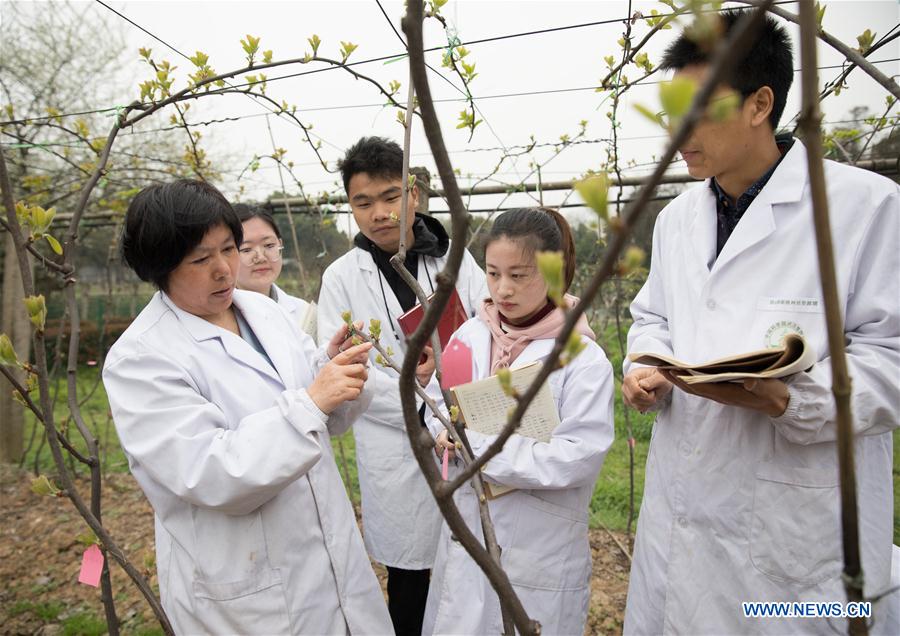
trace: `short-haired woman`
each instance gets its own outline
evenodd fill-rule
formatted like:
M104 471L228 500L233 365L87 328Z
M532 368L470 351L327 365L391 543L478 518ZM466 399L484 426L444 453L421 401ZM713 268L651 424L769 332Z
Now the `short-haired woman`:
M316 304L288 294L275 283L282 271L284 246L280 230L271 213L259 207L238 203L233 206L242 224L243 238L239 248L241 265L237 275L237 287L266 295L283 307L289 313L304 332L316 339Z
M390 633L391 623L331 453L329 434L345 429L369 403L371 390L366 387L368 344L348 346L346 326L319 350L278 307L256 293L234 289L243 228L232 207L216 189L200 181L182 180L143 189L129 205L122 240L123 257L139 276L160 289L111 349L102 372L116 427L133 473L155 510L157 565L162 603L177 633Z

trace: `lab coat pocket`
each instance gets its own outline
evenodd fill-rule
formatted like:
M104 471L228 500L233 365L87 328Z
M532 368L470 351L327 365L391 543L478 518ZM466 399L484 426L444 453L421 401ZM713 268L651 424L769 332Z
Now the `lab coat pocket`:
M789 581L809 585L817 584L839 575L841 551L839 540L839 505L838 476L836 471L782 466L771 462L761 462L757 467L750 527L749 546L751 561L760 572L779 581Z
M513 585L529 588L560 591L583 589L589 584L590 572L590 553L587 528L587 512L582 513L552 503L529 494L525 491L519 491L516 495L521 507L513 539L509 546L502 546L501 560Z
M207 633L244 633L287 634L291 632L290 622L280 569L265 569L250 577L242 580L222 583L197 580L193 581L195 616L203 621Z

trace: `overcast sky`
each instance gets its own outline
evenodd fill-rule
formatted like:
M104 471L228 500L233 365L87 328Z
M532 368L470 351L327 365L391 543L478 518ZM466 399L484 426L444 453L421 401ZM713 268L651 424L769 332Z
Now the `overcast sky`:
M470 86L485 121L469 142L467 131L454 129L463 102L450 101L437 104L454 167L476 177L488 173L507 149L527 144L532 134L539 143L556 142L562 134L576 135L580 120L588 120L587 139L609 137L608 103L592 89L605 72L604 55L621 56L618 44L629 3L624 1L452 0L442 10L461 42L517 33L608 20L615 22L469 45L479 75ZM402 53L403 47L375 0L189 2L107 0L107 4L187 56L199 50L209 54L211 65L219 72L241 67L244 62L239 40L247 34L261 37L261 50L273 49L275 60L302 57L309 48L306 38L315 33L323 40L319 53L337 58L341 39L359 45L350 59L356 61ZM385 135L402 141L402 128L375 88L339 69L274 82L275 77L323 67L313 64L272 69L267 95L297 105L302 119L322 142L322 153L332 169L344 150L362 135ZM238 191L238 174L255 156L273 152L263 106L244 95L203 98L191 108L188 119L197 122L228 117L251 117L204 127L202 145L212 157L230 161L220 186L230 195ZM633 109L635 101L657 110L657 84L632 88L621 103L621 160L640 164L625 174L645 174L654 154L663 150L665 137ZM823 27L843 41L855 44L857 35L869 27L881 35L900 22L898 0L828 2ZM335 189L338 178L319 167L300 130L285 118L269 117L276 145L285 148L309 194ZM846 119L852 106L864 105L881 114L885 106L883 90L857 69L850 77L850 89L824 103L826 122ZM137 48L152 47L155 60L168 59L178 66L182 83L191 63L96 3L93 9L121 22L135 60L133 86L122 102L138 97L137 84L148 77L148 67L137 64ZM544 181L569 179L603 164L606 147L603 143L587 143L566 149L541 171ZM242 178L247 198L263 198L280 187L274 163L263 161L258 170ZM355 67L386 86L393 79L403 83L400 101L405 99L408 69L405 59L389 64L379 61ZM541 146L531 154L507 163L495 178L506 183L537 180L528 176L530 161L545 161L555 150ZM417 121L413 135L413 163L434 169L425 138ZM436 75L428 75L433 93L438 100L458 100L460 92ZM447 36L436 20L426 22L426 46L447 45ZM660 33L646 50L654 64L678 28ZM400 33L401 1L381 0L392 24ZM819 42L820 66L841 64L839 53ZM875 61L900 57L900 39L873 54ZM790 119L799 107L799 87L796 81L784 117ZM166 125L169 113L142 121L137 131ZM669 10L659 2L633 2L633 11ZM440 67L440 52L428 54L427 60L459 86L459 81ZM900 74L900 61L877 64L888 75ZM634 25L635 42L647 32L648 26L641 20ZM473 201L473 207L491 207L498 199L485 197ZM835 77L840 69L821 70L823 82ZM559 202L565 193L546 193L547 203ZM629 66L627 76L637 79L640 71ZM796 13L796 2L782 6ZM797 29L787 25L796 43Z

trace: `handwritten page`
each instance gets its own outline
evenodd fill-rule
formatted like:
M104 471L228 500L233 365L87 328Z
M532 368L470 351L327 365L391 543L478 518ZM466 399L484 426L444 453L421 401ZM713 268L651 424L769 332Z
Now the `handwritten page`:
M466 423L467 428L488 435L500 434L508 419L509 414L516 404L515 400L504 393L496 377L492 376L481 380L458 386L452 390ZM553 431L560 422L555 402L548 383L545 382L526 411L517 434L543 442L549 442ZM543 363L537 361L511 371L512 384L518 392L523 393L537 376Z

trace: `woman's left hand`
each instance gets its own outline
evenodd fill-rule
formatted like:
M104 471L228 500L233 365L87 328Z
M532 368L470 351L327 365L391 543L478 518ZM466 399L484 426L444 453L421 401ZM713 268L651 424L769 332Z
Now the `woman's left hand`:
M329 359L333 359L337 354L347 349L353 345L352 341L352 337L348 337L348 325L344 322L328 343L327 354ZM353 322L354 329L361 332L364 326L362 321Z

